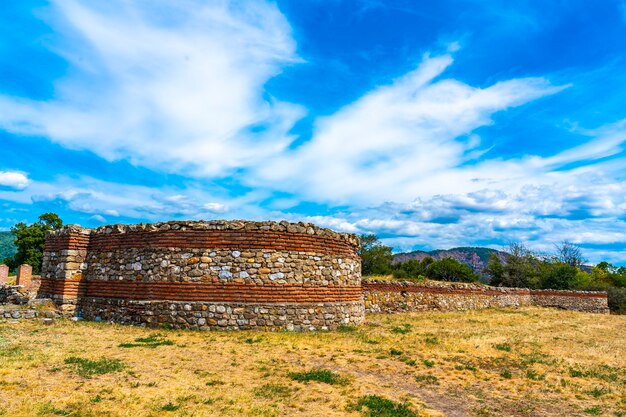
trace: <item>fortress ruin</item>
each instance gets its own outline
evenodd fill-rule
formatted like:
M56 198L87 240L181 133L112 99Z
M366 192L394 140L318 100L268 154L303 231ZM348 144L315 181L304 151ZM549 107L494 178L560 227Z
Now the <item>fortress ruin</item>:
M205 330L258 328L296 330L324 330L363 323L365 312L396 312L430 310L459 310L493 307L514 307L534 305L608 314L607 294L603 292L561 291L498 288L476 284L382 281L361 281L361 266L358 254L359 241L356 235L335 232L306 223L238 221L173 221L153 224L103 226L96 229L68 226L47 236L37 298L51 298L64 313L92 320L101 320L154 327L164 326Z

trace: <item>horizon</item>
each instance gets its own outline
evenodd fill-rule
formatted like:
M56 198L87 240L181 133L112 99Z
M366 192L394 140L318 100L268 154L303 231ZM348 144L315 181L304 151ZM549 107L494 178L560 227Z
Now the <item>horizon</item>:
M626 2L618 0L592 4L582 1L545 5L447 0L436 4L404 1L231 1L133 2L114 0L105 4L88 4L73 0L30 0L6 5L0 13L0 231L20 222L33 223L42 212L54 211L66 222L92 227L108 224L211 218L304 221L345 233L375 234L396 253L462 247L482 247L499 250L512 241L521 241L537 252L551 252L554 245L566 240L580 246L588 262L626 265L626 54Z

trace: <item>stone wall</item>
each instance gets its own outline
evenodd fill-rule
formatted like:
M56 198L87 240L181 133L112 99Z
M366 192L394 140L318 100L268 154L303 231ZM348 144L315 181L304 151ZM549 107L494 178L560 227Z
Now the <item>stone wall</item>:
M383 312L387 313L432 310L464 310L497 307L517 307L534 305L597 313L608 313L608 300L606 292L562 291L493 287L478 284L427 282L419 283L404 281L362 281L365 307L367 312Z
M597 313L609 313L607 292L601 292L571 291L549 290L531 290L532 305L557 308L569 310Z
M358 238L353 235L338 233L306 223L230 221L172 222L144 225L116 225L90 229L71 226L47 235L38 297L51 297L62 309L88 318L154 326L166 324L172 327L205 329L262 327L307 330L334 328L341 324L360 324L364 315L361 287L360 259L357 254Z

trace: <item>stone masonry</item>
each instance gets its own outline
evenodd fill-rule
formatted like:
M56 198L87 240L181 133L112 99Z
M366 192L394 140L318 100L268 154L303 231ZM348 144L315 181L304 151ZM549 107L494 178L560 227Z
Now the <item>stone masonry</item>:
M445 283L429 281L421 283L405 281L362 281L365 307L367 312L384 312L388 313L433 310L464 310L499 307L541 306L596 313L609 313L607 292L564 291L546 290L532 290L520 288L507 288L465 283Z
M360 259L357 254L358 240L357 236L338 233L306 223L229 221L191 222L180 221L145 225L114 225L91 230L72 226L50 234L46 239L39 297L52 297L62 309L84 317L155 326L166 324L172 327L205 329L224 328L228 329L258 327L300 330L330 329L342 324L360 324L364 315L361 287Z

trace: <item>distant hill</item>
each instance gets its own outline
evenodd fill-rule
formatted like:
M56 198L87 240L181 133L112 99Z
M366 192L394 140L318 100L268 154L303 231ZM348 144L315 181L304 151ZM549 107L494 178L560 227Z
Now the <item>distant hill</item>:
M2 263L4 259L8 257L12 257L16 252L16 248L13 242L14 241L14 237L10 232L6 231L0 231L0 263Z
M393 263L403 262L412 259L421 260L429 256L436 260L440 260L446 258L452 258L471 267L476 272L481 274L488 261L490 254L495 253L505 264L508 254L505 252L483 247L458 247L446 250L420 251L416 251L405 253L399 253L394 255Z

